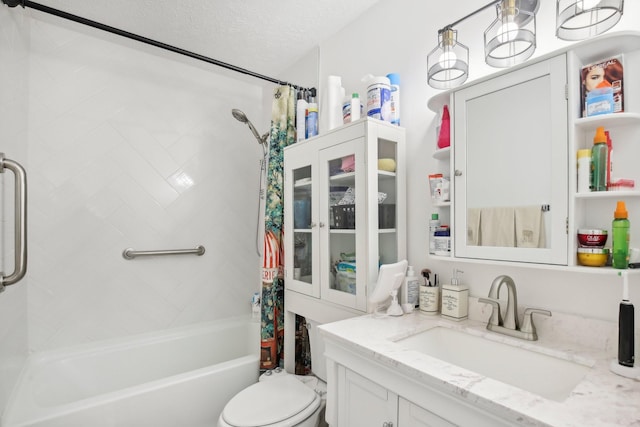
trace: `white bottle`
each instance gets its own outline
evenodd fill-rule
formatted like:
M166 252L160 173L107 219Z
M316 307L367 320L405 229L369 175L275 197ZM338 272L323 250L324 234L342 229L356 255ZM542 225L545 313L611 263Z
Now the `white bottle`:
M591 157L591 149L580 149L577 153L577 192L582 193L586 193L590 192L590 179Z
M442 316L456 321L465 320L468 316L468 298L469 292L467 286L460 283L460 280L456 274L463 272L454 268L451 283L442 286L441 310Z
M358 93L353 93L351 99L351 120L352 122L357 120L360 119L361 115L361 104Z
M298 98L296 106L296 125L297 141L299 142L307 138L306 122L308 111L308 102L304 98L304 92L300 91L298 94Z
M316 93L315 88L310 88L310 96L308 106L307 120L306 121L307 138L318 135L318 105L316 102Z
M328 75L327 94L327 104L326 102L327 109L326 113L328 118L328 129L330 130L339 126L343 123L342 116L342 100L344 96L344 89L342 88L341 77L333 75Z
M430 222L429 223L429 254L435 254L435 233L437 229L440 225L440 222L438 213L432 213Z
M417 309L419 305L419 280L414 271L412 266L408 266L406 276L402 287L403 293L403 302Z

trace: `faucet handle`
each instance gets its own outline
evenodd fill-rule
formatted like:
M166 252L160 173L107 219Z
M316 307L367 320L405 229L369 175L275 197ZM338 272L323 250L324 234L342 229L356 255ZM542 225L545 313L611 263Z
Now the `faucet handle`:
M497 326L503 326L503 320L501 315L500 302L499 300L492 298L482 297L477 300L483 303L489 304L493 307L491 316L489 320L489 324Z
M523 323L520 329L521 332L528 334L530 339L534 341L538 338L535 326L532 319L533 314L540 314L545 315L551 317L552 313L548 310L533 308L526 308L524 312L524 316Z

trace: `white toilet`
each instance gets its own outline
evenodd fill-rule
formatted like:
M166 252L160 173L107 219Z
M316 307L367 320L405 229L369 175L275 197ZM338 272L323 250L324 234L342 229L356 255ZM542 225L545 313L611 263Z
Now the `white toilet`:
M263 426L276 427L318 427L327 426L324 417L326 386L326 365L323 354L324 346L317 330L318 323L307 320L311 353L313 376L301 376L290 374L280 369L275 369L262 374L258 383L251 385L234 396L225 406L218 420L218 427L259 427Z

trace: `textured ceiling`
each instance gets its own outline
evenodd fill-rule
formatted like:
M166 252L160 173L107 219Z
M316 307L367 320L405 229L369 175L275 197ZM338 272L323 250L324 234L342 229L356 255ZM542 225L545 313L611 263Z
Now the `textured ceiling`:
M35 2L54 8L206 56L268 76L278 77L279 73L309 52L312 48L356 18L379 0L321 0L311 1L289 0L64 0L39 0Z

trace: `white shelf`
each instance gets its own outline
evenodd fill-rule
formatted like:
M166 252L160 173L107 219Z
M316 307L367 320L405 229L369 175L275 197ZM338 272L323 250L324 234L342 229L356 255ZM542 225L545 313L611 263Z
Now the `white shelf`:
M576 119L574 123L577 128L584 129L589 129L589 130L602 125L614 126L625 125L634 125L640 124L640 114L622 112L620 113L614 113L580 118Z
M432 155L434 159L441 160L445 160L449 159L450 156L451 146L436 150Z
M585 193L576 193L575 196L576 199L590 199L613 198L619 198L640 197L640 191L635 190L633 191L604 191Z

